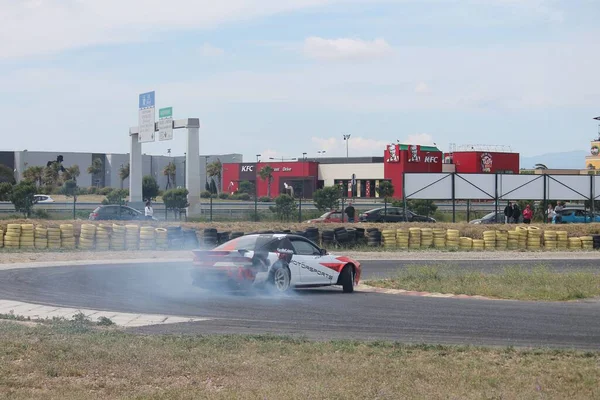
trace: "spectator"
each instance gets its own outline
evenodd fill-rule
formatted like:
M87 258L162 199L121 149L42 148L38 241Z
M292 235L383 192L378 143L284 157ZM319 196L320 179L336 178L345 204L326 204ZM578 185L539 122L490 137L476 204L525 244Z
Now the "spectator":
M548 204L548 210L547 208L546 213L547 223L552 223L554 220L554 216L555 214L554 209L551 203Z
M529 204L528 204L523 212L523 222L526 224L530 224L531 221L533 217L533 212Z
M504 210L505 219L505 223L510 223L512 218L512 204L513 203L509 202L508 203Z
M560 202L559 201L554 209L554 218L553 223L559 224L562 223L562 212L564 208L564 203Z
M521 216L521 212L519 207L517 203L513 203L513 207L512 220L513 223L518 223L520 219Z
M355 209L352 204L352 202L351 201L346 209L345 208L345 213L348 217L348 222L353 223L355 222Z
M150 201L148 201L146 202L145 211L145 217L147 220L151 220L153 217L153 209Z

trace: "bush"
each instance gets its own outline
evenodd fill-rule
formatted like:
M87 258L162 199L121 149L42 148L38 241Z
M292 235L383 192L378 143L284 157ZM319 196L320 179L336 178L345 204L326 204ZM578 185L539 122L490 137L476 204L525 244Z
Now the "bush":
M210 191L202 191L200 195L201 198L207 199L211 197L211 195ZM163 195L164 197L164 194Z
M259 197L258 201L263 202L271 202L273 201L270 197L266 196L261 196L263 197Z
M289 221L291 217L295 214L297 210L297 206L292 196L286 194L282 194L275 199L275 206L271 206L270 210L277 215L280 220L284 221Z
M13 204L17 212L21 212L27 219L31 214L34 202L34 197L37 192L37 188L35 184L27 181L22 181L13 187L11 195L10 200Z
M0 201L10 201L10 196L12 192L13 186L11 183L6 182L2 182L1 184L0 182Z
M335 210L339 209L340 205L341 191L339 186L332 186L317 190L314 194L313 197L314 204L317 209L323 212L331 210Z
M33 213L34 218L39 219L50 219L50 216L46 209L35 209Z
M241 201L246 201L250 200L251 196L247 193L241 193L237 195L237 199Z
M224 192L220 192L218 196L219 198L225 200L223 199L227 199L229 198L229 194Z
M143 177L142 186L142 196L145 201L150 200L154 200L158 196L159 192L159 187L156 180L153 176L148 175Z
M98 188L97 192L99 195L108 196L113 190L113 188L109 187L101 187L103 188Z
M172 189L165 192L163 196L163 200L166 209L175 211L176 212L180 212L189 206L187 199L188 194L188 190L184 188L180 188L176 189Z
M97 187L93 186L87 188L87 194L92 195L98 194L97 193Z
M103 205L115 204L118 205L124 205L125 203L125 199L128 195L126 190L122 189L117 189L115 190L111 190L104 200L102 202Z

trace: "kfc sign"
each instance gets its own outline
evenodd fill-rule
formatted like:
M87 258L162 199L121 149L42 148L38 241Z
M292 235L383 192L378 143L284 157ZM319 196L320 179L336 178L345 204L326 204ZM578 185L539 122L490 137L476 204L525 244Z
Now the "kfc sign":
M253 172L254 166L252 165L246 165L241 167L241 172Z
M389 163L398 163L400 160L400 154L399 145L395 144L391 144L387 146L386 153L386 162Z
M483 153L481 156L481 168L482 172L484 172L488 173L492 172L493 161L493 157L492 154L488 153Z
M408 156L407 161L413 163L418 163L422 162L427 163L432 163L436 164L440 162L441 157L437 155L432 155L428 152L423 156L419 145L410 145L408 149Z
M256 164L240 164L239 169L240 180L243 181L252 181L256 180Z
M427 163L438 163L439 161L439 157L437 156L430 156L428 155L424 158L424 162Z

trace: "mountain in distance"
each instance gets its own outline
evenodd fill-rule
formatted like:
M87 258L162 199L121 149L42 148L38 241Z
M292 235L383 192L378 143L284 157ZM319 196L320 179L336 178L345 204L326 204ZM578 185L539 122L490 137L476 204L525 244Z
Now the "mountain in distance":
M550 153L528 157L522 156L520 158L520 168L525 169L530 169L534 168L536 164L544 164L550 169L586 169L585 158L590 153L582 150L574 150L574 151Z

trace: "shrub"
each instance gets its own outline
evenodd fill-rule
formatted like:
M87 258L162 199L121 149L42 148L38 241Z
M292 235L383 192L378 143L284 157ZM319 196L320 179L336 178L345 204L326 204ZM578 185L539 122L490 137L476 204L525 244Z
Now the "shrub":
M211 197L211 195L210 191L202 191L200 195L201 198L203 198L207 199ZM163 195L164 197L164 194Z
M50 219L50 216L46 209L35 209L33 213L34 218L39 219Z
M21 212L27 219L31 214L34 202L34 197L37 191L36 185L34 183L27 181L22 181L13 187L11 195L10 200L13 204L17 212Z
M159 187L156 180L153 176L148 175L143 177L142 184L142 195L144 200L154 200L158 196L159 192Z
M108 196L114 189L110 187L101 187L103 188L99 188L97 192L99 195Z
M263 197L259 197L258 201L263 202L271 202L273 201L270 197L266 196L261 196Z
M97 187L93 186L87 188L87 192L88 194L93 195L97 194Z
M115 190L111 190L104 200L102 202L103 205L113 204L120 205L124 205L125 203L125 199L127 196L127 191L123 189L117 189Z
M223 199L227 199L229 198L229 194L224 192L220 192L218 196L219 198L225 200Z
M323 212L326 211L339 209L340 200L341 196L341 191L339 186L332 186L317 190L314 194L313 197L314 204L317 209Z
M163 200L166 209L176 212L180 213L181 211L189 206L187 199L188 194L188 190L184 188L180 188L176 189L172 189L165 192L163 196Z
M237 199L241 201L246 201L250 200L251 196L247 193L241 193L237 195Z
M2 182L1 184L0 182L0 201L10 201L10 196L12 192L13 186L11 183L6 182Z

